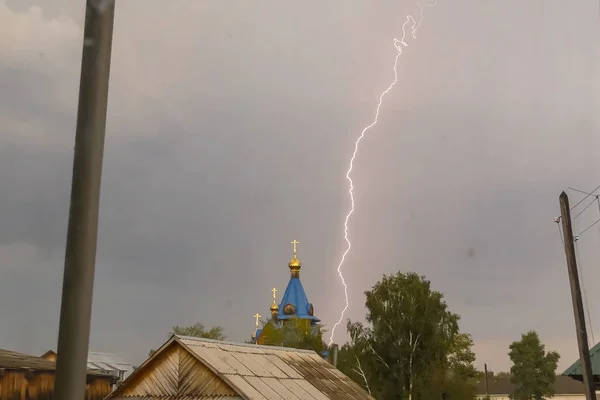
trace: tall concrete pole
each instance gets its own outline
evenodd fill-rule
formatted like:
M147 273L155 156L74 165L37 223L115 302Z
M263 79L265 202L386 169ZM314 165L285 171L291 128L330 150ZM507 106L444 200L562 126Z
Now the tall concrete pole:
M94 280L100 191L110 69L115 0L87 0L83 44L83 49L74 155L70 208L66 248L57 354L56 377L54 398L58 400L81 400L85 398L88 353Z

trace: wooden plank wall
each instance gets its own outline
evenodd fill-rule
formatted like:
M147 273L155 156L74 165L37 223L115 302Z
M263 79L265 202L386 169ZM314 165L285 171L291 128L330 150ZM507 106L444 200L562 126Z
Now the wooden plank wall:
M113 395L116 399L131 397L141 398L146 397L158 398L171 397L185 398L190 397L215 396L237 396L236 392L231 388L219 377L178 344L174 343L169 347L165 349L121 386Z
M3 375L0 373L0 400L51 400L53 396L55 374L52 372L10 371L5 371ZM112 390L112 386L109 378L104 378L100 377L96 378L91 377L87 385L86 394L86 400L103 400Z

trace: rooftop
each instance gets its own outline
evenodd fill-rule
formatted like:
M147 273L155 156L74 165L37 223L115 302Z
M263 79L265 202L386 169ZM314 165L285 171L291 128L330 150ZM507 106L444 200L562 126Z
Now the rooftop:
M312 313L312 304L309 302L299 277L291 277L279 307L279 312L278 319L283 320L296 317L304 319L309 319L316 322L321 321L313 315L309 315ZM285 306L291 304L295 310L295 314L287 314Z
M568 376L557 375L554 387L556 395L583 394L584 390L582 383ZM510 382L510 377L500 377L488 376L488 394L493 395L507 395L513 393L515 385ZM483 395L486 393L485 388L485 380L483 379L476 385L476 395Z
M124 372L126 376L134 370L133 364L129 363L125 360L117 355L109 353L95 352L88 352L87 367L91 370L99 370L113 372ZM52 356L56 357L56 352L53 350L47 350L40 358L46 358Z
M40 357L33 356L24 354L9 350L0 349L0 368L20 370L47 371L55 371L56 365L54 361L46 360ZM101 371L88 370L88 375L101 376L111 376L111 375Z
M597 385L600 381L600 343L598 343L590 349L590 356L592 369L592 373L595 377L594 381L595 381ZM578 380L582 382L582 371L580 359L577 359L571 366L564 371L562 375L568 376Z
M154 379L165 374L159 371L153 359L160 360L161 353L167 354L174 346L178 346L210 370L223 382L233 390L227 399L312 400L336 400L340 399L373 400L363 389L313 351L227 342L180 336L174 336L132 374L111 397L131 398L139 395L133 387L137 384L144 388L149 387L140 380L142 376L152 374L153 384L160 384L162 388L165 383L155 382ZM188 390L184 396L181 388L175 393L169 393L169 398L215 398L216 393L203 393L203 397L193 396ZM175 368L181 368L182 356L178 356L180 364L165 363L164 372L168 368L176 377L179 372ZM196 375L200 379L208 379L213 382L213 378L201 378L207 374L201 374L199 370L193 373L190 371L186 373ZM202 384L197 380L195 385L205 387L210 384ZM158 394L149 397L158 398Z

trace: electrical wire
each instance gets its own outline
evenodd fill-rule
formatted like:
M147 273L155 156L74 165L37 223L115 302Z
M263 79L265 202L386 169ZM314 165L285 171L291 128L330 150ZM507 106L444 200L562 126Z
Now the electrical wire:
M582 193L586 193L586 196L582 199L570 209L571 211L584 201L590 196L594 196L594 192L596 192L599 188L600 190L600 184L599 186L595 188L592 192L588 193L572 188L569 187L568 189Z
M600 222L600 219L597 220L577 235L579 237L590 229L598 223Z
M577 219L580 215L584 213L588 208L598 200L598 196L595 197L597 198L595 198L585 207L574 217L573 216L573 220Z

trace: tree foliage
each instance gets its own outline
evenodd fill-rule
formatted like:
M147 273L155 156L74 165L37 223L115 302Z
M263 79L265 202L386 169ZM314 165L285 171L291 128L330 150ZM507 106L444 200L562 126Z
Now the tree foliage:
M534 331L530 331L522 335L521 340L513 342L510 346L509 356L514 365L511 368L511 381L516 387L514 392L510 397L514 400L538 400L553 397L557 365L561 355L553 351L545 352L545 346L540 340L538 334Z
M190 326L174 326L167 336L177 335L182 336L186 336L210 339L219 340L225 340L226 338L224 333L224 329L220 326L215 326L207 330L206 330L204 325L200 323L195 324ZM157 350L151 349L148 356L152 356Z
M224 329L220 326L215 326L207 330L205 328L203 324L197 323L191 326L174 326L168 336L174 335L187 336L210 339L219 340L225 340Z
M342 346L339 350L337 367L349 377L366 390L369 394L373 394L371 387L371 382L375 382L378 378L377 373L377 360L372 354L370 341L372 332L361 323L348 321L347 324L347 331L351 340Z
M321 325L315 326L311 326L300 319L287 321L283 326L276 326L272 321L265 322L261 334L261 344L301 349L312 350L319 354L328 347L323 341L322 337L324 330Z
M370 326L349 322L347 327L351 342L342 347L338 361L339 368L378 399L426 399L442 397L468 399L474 397L474 379L477 373L473 365L475 356L471 349L472 341L470 336L459 331L459 316L449 311L441 293L432 290L429 282L422 276L412 273L385 276L366 294L367 322Z

